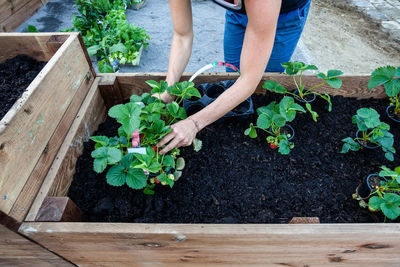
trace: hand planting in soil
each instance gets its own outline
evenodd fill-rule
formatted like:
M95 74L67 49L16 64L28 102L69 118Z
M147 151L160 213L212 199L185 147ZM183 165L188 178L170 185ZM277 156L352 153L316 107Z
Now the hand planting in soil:
M166 154L160 155L159 150L155 145L172 130L169 126L187 117L185 110L180 105L183 99L195 96L200 98L200 94L191 82L181 82L169 87L166 81L146 81L152 88L151 94L160 94L167 90L169 94L176 96L176 100L168 104L163 103L162 100L145 93L141 96L131 95L129 103L116 105L109 109L108 115L118 121L121 125L118 131L118 136L110 138L105 136L94 136L90 139L96 142L95 149L92 153L94 160L93 170L100 174L109 166L106 177L108 185L121 186L125 184L134 189L144 189L145 194L154 194L154 188L157 183L173 187L175 181L180 177L184 164L183 158L176 158L180 152L177 147ZM128 148L140 146L145 151L128 153Z
M384 85L386 93L390 99L390 105L394 105L394 114L400 117L400 67L396 68L393 66L383 66L385 67L380 67L376 69L372 72L371 77L368 83L368 89L372 90L374 88L380 85Z
M332 111L332 105L331 100L329 94L325 93L322 94L315 92L315 89L325 84L329 84L331 86L336 89L340 88L342 84L342 80L337 77L343 74L343 72L339 70L328 70L327 74L322 73L318 73L317 76L325 81L308 89L307 90L302 82L302 77L304 72L308 70L313 70L317 71L319 69L314 65L308 65L302 62L294 62L288 62L280 64L285 68L285 73L293 77L293 82L297 89L293 92L289 91L279 83L275 81L266 81L263 86L263 88L272 91L276 93L284 94L288 94L293 96L298 99L302 102L306 102L306 107L312 116L313 120L317 122L318 114L314 111L313 111L308 97L313 97L316 95L322 98L328 102L329 106L327 111Z
M400 167L396 167L394 171L390 169L385 166L381 166L381 170L379 173L380 180L376 185L371 185L372 191L368 197L369 199L368 204L363 200L356 194L353 195L353 198L360 201L360 206L367 207L372 212L382 211L386 218L393 220L397 219L400 215Z
M393 146L394 142L393 134L389 132L391 126L385 123L380 121L380 115L375 109L371 108L362 108L357 110L357 114L352 117L352 123L357 125L359 132L362 136L357 136L354 138L348 137L342 140L344 143L342 148L341 153L346 153L350 150L354 151L358 151L361 147L361 145L366 146L370 143L379 147L385 152L385 156L388 160L393 161L394 159L394 153L396 152Z
M305 112L304 108L299 105L295 103L293 97L285 96L278 104L274 101L269 104L269 105L261 107L257 109L258 117L256 125L250 124L249 128L244 131L245 135L247 135L251 138L257 138L257 133L256 129L260 129L264 131L269 134L266 139L269 144L271 149L279 148L279 153L286 155L290 153L290 149L294 148L294 144L289 140L291 136L290 134L284 133L283 128L287 122L293 121L296 115L296 112Z

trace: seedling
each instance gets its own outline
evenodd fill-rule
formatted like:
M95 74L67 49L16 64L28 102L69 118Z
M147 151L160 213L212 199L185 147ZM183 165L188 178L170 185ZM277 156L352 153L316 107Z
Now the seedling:
M264 131L269 134L266 139L272 149L279 148L279 153L286 155L290 153L290 149L294 148L294 144L289 140L291 136L290 134L284 133L282 128L289 122L293 121L296 115L296 112L305 112L304 108L297 104L295 102L293 98L286 95L278 104L274 101L269 104L269 105L261 107L257 109L258 117L256 125L250 124L249 128L244 131L245 135L247 135L251 138L257 138L257 133L256 129L260 129Z
M393 146L394 140L393 135L389 131L391 126L385 123L380 121L380 115L375 109L371 108L362 108L357 110L357 114L352 117L352 123L357 125L359 131L359 135L354 138L348 137L342 140L344 143L342 148L341 153L347 153L349 150L354 151L358 151L361 147L361 145L367 146L369 142L370 143L379 147L385 152L385 156L388 160L393 161L394 159L394 153L396 152Z
M385 166L381 166L381 170L378 175L381 177L380 184L374 185L372 186L372 190L369 196L368 195L369 200L367 205L363 199L362 201L356 193L352 196L359 201L361 206L368 206L369 210L373 212L380 211L389 219L393 220L397 219L400 215L400 195L399 197L400 189L400 167L396 167L394 171L390 169Z
M306 107L312 116L313 120L317 122L318 115L314 110L313 112L310 102L306 99L310 96L316 95L327 101L329 105L328 111L332 111L332 105L330 97L326 92L322 93L322 94L315 91L315 89L326 84L328 84L334 88L339 89L342 84L342 80L337 77L343 74L343 72L339 70L328 70L327 74L322 73L318 73L317 77L322 79L323 82L307 89L304 85L302 79L304 71L311 70L317 71L319 69L314 65L308 65L302 62L294 62L288 62L280 64L285 68L285 73L293 77L293 81L296 88L294 92L289 91L283 86L279 83L275 81L266 81L263 86L263 88L277 93L284 94L289 94L303 102L306 102Z
M186 118L186 112L180 105L183 99L195 96L200 98L200 94L191 82L181 82L169 87L166 81L146 81L152 88L151 94L160 94L167 90L172 95L177 96L176 100L168 104L163 103L162 100L145 93L141 96L131 95L129 103L116 105L109 110L108 115L118 121L121 125L118 130L118 136L110 138L105 136L94 136L90 139L96 142L95 149L92 153L94 160L93 170L100 174L109 166L106 176L108 185L121 186L125 184L134 189L144 189L144 194L154 194L154 188L156 183L173 187L175 181L180 177L184 164L184 160L176 157L181 153L177 147L166 154L160 155L159 150L155 145L166 135L171 131L170 126L178 121ZM128 153L128 148L140 146L144 152Z
M380 67L374 70L368 83L368 89L372 90L374 88L380 85L384 85L385 91L390 99L390 105L394 105L394 114L399 115L400 113L400 67L395 68L394 66L383 66L385 67Z

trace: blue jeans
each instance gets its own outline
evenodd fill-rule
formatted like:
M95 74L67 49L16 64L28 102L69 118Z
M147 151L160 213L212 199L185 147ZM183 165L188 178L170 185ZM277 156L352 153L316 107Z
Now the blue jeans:
M289 62L299 40L305 24L309 10L311 1L311 0L309 2L299 9L294 10L284 14L280 14L278 20L276 34L272 52L265 71L268 72L283 72L284 70L280 63ZM225 17L224 48L224 61L240 68L240 56L243 44L243 41L248 20L247 15L240 14L227 10ZM232 72L233 70L226 68L226 72Z

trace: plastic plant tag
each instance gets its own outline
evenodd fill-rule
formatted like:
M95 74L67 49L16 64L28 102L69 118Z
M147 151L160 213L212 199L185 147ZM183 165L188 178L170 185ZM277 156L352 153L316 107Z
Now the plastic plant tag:
M115 73L118 73L120 68L119 67L119 63L117 59L115 59L112 63L111 65Z
M135 153L142 154L146 154L146 148L144 147L137 147L133 148L128 148L128 153Z

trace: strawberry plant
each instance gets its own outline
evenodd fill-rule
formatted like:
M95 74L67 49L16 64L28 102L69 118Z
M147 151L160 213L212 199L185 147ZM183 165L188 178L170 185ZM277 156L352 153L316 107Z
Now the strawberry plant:
M283 129L287 123L293 121L295 117L297 112L305 112L304 108L297 104L295 102L293 98L286 95L278 104L274 101L269 104L269 105L261 107L257 109L258 117L256 125L250 124L249 128L244 131L245 135L247 135L251 138L257 138L257 133L256 129L260 129L266 132L268 135L266 139L272 149L279 148L278 152L285 155L290 153L290 151L294 146L293 142L290 142L291 134L284 133Z
M394 171L390 169L385 166L381 166L381 170L378 175L381 177L380 181L381 182L371 186L371 192L368 197L369 199L368 204L363 200L355 193L352 197L360 201L360 206L364 207L368 207L369 210L373 212L380 211L388 218L392 220L397 219L400 215L400 194L399 196L400 188L400 167L396 167Z
M113 186L121 186L125 184L134 189L144 189L145 194L154 194L154 188L157 183L173 187L175 181L180 177L184 164L183 158L177 158L180 152L177 147L166 154L160 155L156 144L171 131L170 126L178 121L186 118L186 112L180 105L184 98L197 97L201 96L192 82L181 82L169 87L166 81L146 81L152 87L151 94L160 94L166 91L172 95L176 96L176 100L167 104L147 93L140 96L132 95L129 103L116 105L109 109L108 115L118 121L121 125L118 130L118 136L113 137L99 136L90 137L95 143L95 150L91 153L94 159L93 168L95 172L100 173L105 171L109 165L106 176L107 183ZM131 147L138 147L130 153Z
M342 84L342 80L337 77L343 74L343 72L339 70L328 70L327 74L322 73L318 73L316 76L324 81L319 84L315 85L309 88L306 88L302 81L303 73L308 70L318 71L318 68L314 65L308 65L302 62L287 62L281 64L285 69L285 73L293 77L293 81L296 88L296 90L292 92L288 90L283 86L279 83L275 81L267 81L263 84L263 88L272 91L276 93L285 94L289 94L303 102L306 102L306 107L312 116L313 120L317 121L318 114L314 111L313 111L310 103L307 99L307 97L312 96L318 96L327 101L329 105L328 107L328 111L332 111L332 105L330 97L326 92L321 94L316 92L315 89L323 85L328 84L334 88L339 89Z
M368 83L368 89L372 90L374 88L380 85L384 85L385 91L390 99L390 105L394 105L394 111L393 113L397 115L400 114L400 67L395 68L394 66L383 66L385 67L380 67L374 70Z
M358 133L362 135L354 138L348 137L342 140L344 143L342 148L341 153L347 153L349 150L354 151L358 151L361 147L361 145L367 146L368 142L382 148L385 153L385 157L392 162L394 159L394 153L396 152L393 146L394 142L393 134L389 132L391 126L385 123L380 121L380 115L375 109L371 108L362 108L357 110L357 114L352 117L352 123L357 125L358 129Z

